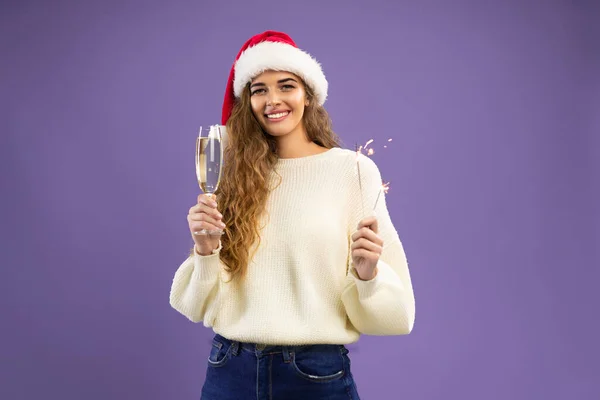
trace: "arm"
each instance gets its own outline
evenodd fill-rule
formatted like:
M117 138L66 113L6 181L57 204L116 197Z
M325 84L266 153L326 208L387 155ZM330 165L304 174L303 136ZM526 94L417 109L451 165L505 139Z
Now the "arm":
M377 275L370 280L361 280L353 266L351 254L349 257L348 273L345 288L342 294L342 300L349 318L352 323L361 333L375 335L401 335L411 333L414 324L415 312L415 303L411 279L404 249L388 212L384 193L382 191L374 213L377 218L379 227L379 235L383 240L383 249L377 265ZM380 190L382 182L380 173L375 163L371 159L361 155L359 158L364 206L365 213L372 214L372 209ZM360 194L357 189L351 203L352 212L351 223L353 229L362 218L363 207Z
M183 262L176 272L172 284L170 294L170 305L193 322L197 322L204 321L204 326L211 326L216 318L217 304L217 295L219 287L220 275L223 268L222 264L219 258L219 253L222 247L221 244L211 255L203 256L197 253L194 247L194 253Z

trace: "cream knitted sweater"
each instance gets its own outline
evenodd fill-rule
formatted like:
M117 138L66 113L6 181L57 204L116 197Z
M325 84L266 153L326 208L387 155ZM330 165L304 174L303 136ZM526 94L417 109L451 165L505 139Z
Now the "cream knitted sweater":
M347 344L357 341L360 334L383 335L407 335L412 329L415 316L415 304L409 271L403 247L388 213L384 193L380 196L375 212L373 208L382 183L380 173L375 163L368 157L359 155L362 196L359 187L356 153L350 150L335 148L319 154L300 158L278 160L273 177L277 185L268 197L267 212L261 233L261 244L250 261L248 273L242 286L235 289L219 258L219 248L214 255L189 257L179 267L174 276L170 294L170 305L193 322L200 322L230 340L268 344ZM378 265L378 275L370 281L361 281L353 268L350 253L351 237L361 219L374 213L379 221L379 234L385 243Z

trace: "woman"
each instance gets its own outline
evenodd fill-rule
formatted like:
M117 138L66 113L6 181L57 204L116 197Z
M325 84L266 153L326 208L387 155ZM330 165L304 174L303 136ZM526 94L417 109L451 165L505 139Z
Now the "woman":
M408 267L402 245L388 213L378 168L370 158L340 148L323 105L327 96L327 82L318 62L301 49L284 33L267 31L248 40L238 54L230 75L223 107L223 124L227 125L228 138L221 182L217 195L218 204L203 194L189 211L188 222L195 244L192 255L182 263L175 275L170 296L170 305L192 321L201 322L215 331L201 399L359 399L345 345L357 341L360 334L401 335L411 333L414 321L414 298ZM224 230L223 236L193 235L201 229Z

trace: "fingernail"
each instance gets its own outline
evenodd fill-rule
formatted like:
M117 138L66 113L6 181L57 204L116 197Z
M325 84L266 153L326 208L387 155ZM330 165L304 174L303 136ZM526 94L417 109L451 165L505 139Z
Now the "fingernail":
M226 225L222 222L220 222L219 224L223 229L225 226Z

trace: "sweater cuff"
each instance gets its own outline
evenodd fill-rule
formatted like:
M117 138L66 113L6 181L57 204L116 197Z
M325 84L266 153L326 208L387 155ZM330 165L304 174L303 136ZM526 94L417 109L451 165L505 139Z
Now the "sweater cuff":
M381 286L390 284L403 288L403 284L399 277L393 269L380 259L377 265L378 273L373 279L365 281L360 279L355 268L352 266L351 272L355 282L360 300L361 299L366 299L371 297L376 294Z
M219 245L217 249L213 250L211 255L201 255L196 251L196 247L194 245L194 266L195 274L199 280L204 281L212 281L216 280L221 270L220 255L219 255L222 248L221 240L219 241Z

